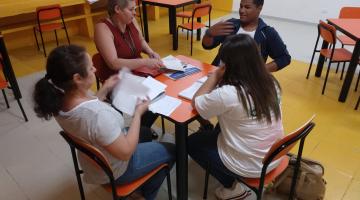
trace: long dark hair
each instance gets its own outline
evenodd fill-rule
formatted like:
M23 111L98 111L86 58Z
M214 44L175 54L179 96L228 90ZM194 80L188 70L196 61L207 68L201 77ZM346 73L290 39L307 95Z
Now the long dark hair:
M220 83L220 85L232 85L236 87L238 93L239 99L242 103L249 116L254 116L260 121L264 119L271 124L271 114L274 113L276 119L280 119L281 115L279 100L276 87L280 88L279 84L273 76L266 70L264 61L256 43L251 37L245 34L239 34L234 36L230 36L222 45L219 50L219 55L220 59L225 65L225 70L223 78ZM249 96L252 99L254 107L253 109Z
M87 67L86 52L85 48L79 46L73 45L66 45L64 46L60 46L54 49L49 55L46 66L46 73L45 77L41 79L36 83L35 88L33 94L34 106L34 110L38 117L48 120L53 116L56 116L61 109L65 92L70 90L74 88L73 81L73 75L78 74L82 77L87 77Z

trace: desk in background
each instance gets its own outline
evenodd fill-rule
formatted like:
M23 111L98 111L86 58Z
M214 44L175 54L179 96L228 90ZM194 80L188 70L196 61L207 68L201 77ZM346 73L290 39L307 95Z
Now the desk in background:
M348 68L346 74L341 91L339 96L338 101L343 102L346 100L356 68L359 59L360 53L360 19L328 19L328 23L332 25L339 31L343 33L355 41L356 41L351 60ZM318 63L316 70L315 76L320 77L321 75L322 70L325 58L323 58L325 57L320 55ZM322 48L327 48L328 45L329 44L323 41Z
M176 8L182 7L188 5L196 3L200 3L200 0L142 0L142 10L143 14L144 30L145 39L148 43L149 41L148 22L146 5L151 5L168 8L169 12L168 11L169 17L169 26L170 34L172 34L173 42L173 50L177 50L178 46L178 42L176 32L177 25L176 18ZM197 40L200 40L201 32L199 29L197 32ZM199 21L202 19L198 18L197 20Z
M188 124L197 119L199 116L195 109L191 106L191 101L185 99L178 96L179 93L190 86L196 81L202 77L207 75L211 71L216 68L212 65L200 62L191 58L179 55L177 58L184 62L195 66L201 69L201 72L194 74L188 76L177 80L173 80L169 78L163 74L155 78L168 86L165 91L166 95L181 99L182 103L169 117L165 116L164 117L175 124L175 131L176 153L176 164L177 198L179 200L188 200L188 161L187 144L188 128Z

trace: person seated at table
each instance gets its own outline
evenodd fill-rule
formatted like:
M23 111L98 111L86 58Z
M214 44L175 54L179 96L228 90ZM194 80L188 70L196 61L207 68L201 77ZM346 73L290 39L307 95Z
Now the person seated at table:
M208 78L195 94L192 100L192 104L201 117L208 119L216 116L220 125L220 131L215 130L202 132L196 132L188 137L188 149L189 155L203 168L207 168L211 163L210 174L216 178L223 186L216 189L215 194L219 199L229 199L242 198L248 195L248 193L245 186L236 181L235 177L260 177L262 166L262 160L274 142L282 138L284 134L281 116L280 99L280 86L276 79L267 71L255 41L249 36L245 34L240 34L228 37L221 46L219 51L220 65ZM269 172L279 164L279 160L270 164Z
M109 17L102 20L95 25L94 39L96 47L108 67L114 71L114 74L123 67L126 67L132 70L141 67L158 68L164 65L163 64L158 53L152 50L143 37L138 25L135 17L136 11L135 12L136 5L135 0L108 0L108 11ZM142 125L150 128L158 116L149 111L145 113L142 119ZM147 54L150 58L142 58L141 54L142 52ZM155 138L158 136L153 132Z
M277 31L272 27L268 26L259 16L265 0L241 0L239 11L240 19L233 18L229 20L216 23L207 30L202 40L203 49L212 49L224 42L229 35L234 35L242 33L250 35L257 43L261 51L260 51L265 63L269 56L274 60L266 64L266 69L271 72L277 71L289 65L291 61L291 57L285 45ZM218 66L220 60L218 54L212 63L214 65Z
M175 149L174 144L167 143L151 142L151 137L143 137L150 135L144 133L150 130L145 128L140 129L140 122L141 116L148 108L149 101L139 101L132 121L130 127L124 127L124 121L123 116L107 103L103 102L108 92L112 90L119 78L115 75L106 80L95 96L91 95L89 91L95 80L94 68L90 57L84 48L74 45L56 47L50 54L47 60L46 69L46 75L36 83L33 95L35 104L34 109L38 117L48 120L54 117L60 126L66 131L89 142L100 150L107 158L111 164L116 180L116 184L124 184L135 180L143 176L161 164L168 162L170 169L174 162L174 157ZM84 180L89 183L94 184L105 184L109 182L108 177L83 155L79 153L79 160L84 172ZM158 190L167 174L165 169L147 181L140 189L140 194L146 199L155 199Z

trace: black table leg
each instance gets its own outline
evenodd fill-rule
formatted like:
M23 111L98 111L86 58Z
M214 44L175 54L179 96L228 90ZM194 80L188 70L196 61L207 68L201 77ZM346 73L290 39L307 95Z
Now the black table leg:
M177 123L175 125L175 129L176 151L176 170L177 192L177 199L180 200L187 200L188 198L188 164L187 145L187 141L188 129L187 124Z
M142 7L143 17L144 33L145 38L146 42L149 42L148 24L147 14L146 3L144 2L142 2Z
M355 45L350 63L347 71L343 85L340 93L338 101L343 102L345 102L346 98L347 98L348 92L350 88L353 77L358 63L360 52L360 41L358 40Z
M177 50L178 48L178 39L176 30L177 26L176 17L176 8L174 7L170 7L169 10L169 19L170 33L172 33L173 43L173 50Z
M323 66L325 59L325 57L324 56L320 54L318 61L318 62L315 74L316 77L320 77L322 72ZM325 41L323 41L321 49L324 49L328 48L328 43Z

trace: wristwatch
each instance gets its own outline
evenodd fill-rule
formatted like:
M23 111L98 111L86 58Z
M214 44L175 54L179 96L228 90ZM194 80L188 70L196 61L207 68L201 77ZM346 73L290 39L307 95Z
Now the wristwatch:
M211 37L213 37L210 31L210 29L208 29L205 31L205 35Z

